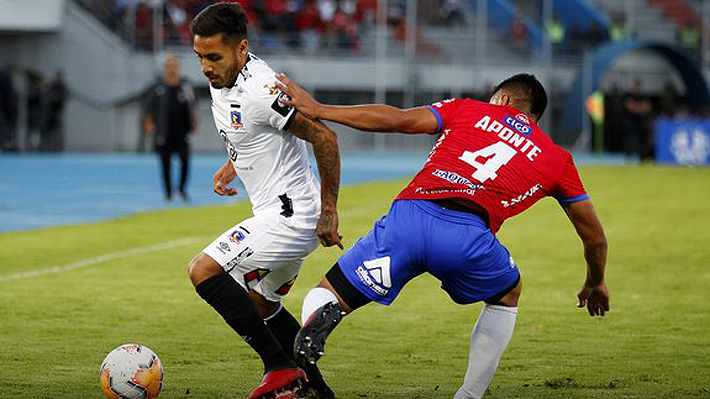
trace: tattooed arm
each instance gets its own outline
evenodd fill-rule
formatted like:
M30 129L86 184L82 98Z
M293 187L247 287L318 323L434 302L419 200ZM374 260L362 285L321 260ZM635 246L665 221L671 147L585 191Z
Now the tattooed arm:
M296 136L305 140L312 144L321 180L321 212L316 231L321 242L325 247L336 245L343 249L338 230L337 198L339 190L340 172L340 159L336 134L321 122L309 119L301 113L297 113L287 130Z

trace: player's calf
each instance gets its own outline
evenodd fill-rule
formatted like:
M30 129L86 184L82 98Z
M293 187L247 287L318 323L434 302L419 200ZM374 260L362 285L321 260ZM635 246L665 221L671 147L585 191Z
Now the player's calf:
M314 364L320 359L324 352L325 341L328 336L340 322L346 313L338 303L331 302L324 305L315 311L306 322L301 329L296 337L294 345L294 354L297 364L303 364L307 363Z

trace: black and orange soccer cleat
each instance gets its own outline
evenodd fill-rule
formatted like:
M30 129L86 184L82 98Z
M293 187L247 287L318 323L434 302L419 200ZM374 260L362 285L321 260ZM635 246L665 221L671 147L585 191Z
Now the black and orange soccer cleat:
M299 399L304 397L303 387L308 381L304 372L299 368L291 368L289 369L284 369L267 372L264 376L261 383L248 397L248 399Z

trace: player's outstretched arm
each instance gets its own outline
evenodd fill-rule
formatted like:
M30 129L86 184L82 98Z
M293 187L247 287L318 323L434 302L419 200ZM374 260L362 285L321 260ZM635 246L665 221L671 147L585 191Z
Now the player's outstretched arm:
M316 101L302 88L284 74L276 74L280 88L292 99L285 101L287 105L293 106L309 118L327 120L343 124L363 131L380 132L425 133L434 133L439 125L433 113L426 107L417 107L409 109L402 109L388 105L372 104L348 106L340 106L323 104Z
M601 223L590 200L581 201L562 204L563 208L576 230L583 243L585 260L587 264L587 274L585 282L581 290L578 294L578 307L587 307L590 316L603 316L609 309L609 294L604 279L607 251L607 243Z
M321 122L312 120L297 112L289 127L288 131L312 144L321 180L321 212L316 231L322 245L327 247L335 245L342 249L341 237L338 232L338 225L337 202L340 178L340 159L336 134Z

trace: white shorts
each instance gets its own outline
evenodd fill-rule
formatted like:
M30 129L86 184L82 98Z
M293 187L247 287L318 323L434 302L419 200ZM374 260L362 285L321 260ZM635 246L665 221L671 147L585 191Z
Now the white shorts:
M311 228L303 228L304 223L295 216L287 218L277 213L268 212L257 215L243 221L226 231L201 251L210 256L247 291L252 289L268 300L278 302L288 293L298 274L305 257L319 246L319 240L315 233L315 225Z

